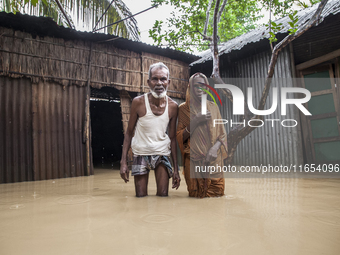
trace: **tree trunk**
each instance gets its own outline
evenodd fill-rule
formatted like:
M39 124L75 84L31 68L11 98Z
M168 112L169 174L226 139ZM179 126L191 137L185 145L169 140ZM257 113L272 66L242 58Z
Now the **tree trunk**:
M259 110L263 110L268 96L271 84L271 80L274 74L274 69L277 62L279 52L291 42L300 36L317 23L324 8L328 1L329 0L322 0L312 18L306 24L293 34L288 35L274 47L268 69L264 90L263 90L259 105L257 109ZM230 131L227 138L228 148L228 157L226 161L227 164L232 164L237 146L240 142L243 139L253 131L257 128L248 126L238 125ZM220 1L216 0L213 29L213 46L211 47L213 56L213 71L211 76L217 84L225 84L221 78L219 70L219 60L218 49L217 42L218 44L217 29L217 14ZM246 122L251 119L258 119L263 120L263 116L255 115L257 116L250 117L248 107L245 107L246 110L244 118ZM232 95L229 90L223 89L223 93L232 101ZM245 106L247 105L245 102Z

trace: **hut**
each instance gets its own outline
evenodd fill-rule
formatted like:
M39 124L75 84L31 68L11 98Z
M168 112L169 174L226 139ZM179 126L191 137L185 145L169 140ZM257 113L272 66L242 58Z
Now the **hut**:
M189 73L188 65L198 57L177 51L157 47L105 34L81 32L58 26L52 19L18 14L16 15L2 12L0 18L0 183L43 180L49 179L93 175L93 164L110 164L120 158L124 130L126 130L132 98L138 94L148 92L147 80L149 64L162 61L169 67L171 82L168 92L169 96L180 102L184 99Z
M296 39L280 53L275 69L274 80L279 81L274 85L279 89L286 87L302 87L308 89L311 93L311 100L304 105L313 116L306 116L296 107L289 107L286 119L293 119L297 121L297 126L290 128L279 125L265 125L256 129L239 143L234 159L234 164L241 165L298 165L305 163L340 163L340 95L339 91L340 39L340 2L336 0L330 0L325 7L318 24ZM239 79L239 87L246 96L247 87L253 87L253 94L254 108L258 105L264 85L264 80L259 79L266 77L271 55L268 28L261 27L222 44L219 47L221 77L228 79ZM191 72L202 72L209 76L212 69L211 51L201 53L201 58L191 64ZM297 12L299 27L306 23L312 17L318 5ZM232 103L224 97L221 112L223 118L238 121L237 117L232 115ZM276 34L280 42L288 33L290 18L286 17L275 21L278 24L282 23L282 29ZM264 118L282 120L283 117L279 110ZM269 109L272 105L272 98L270 95L264 109ZM319 78L317 84L313 84L313 79L308 78ZM225 127L230 130L230 124ZM242 78L252 78L247 80ZM280 106L280 96L278 104Z

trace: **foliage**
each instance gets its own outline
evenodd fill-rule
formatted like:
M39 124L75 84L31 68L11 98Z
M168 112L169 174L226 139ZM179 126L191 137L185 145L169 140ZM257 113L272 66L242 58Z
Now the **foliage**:
M291 21L287 23L290 25L290 29L288 29L288 30L290 34L294 34L297 30L298 28L297 23L298 19L297 15L297 11L295 11L291 14L289 14L289 17Z
M209 0L153 0L153 4L165 4L174 6L175 11L171 13L171 17L167 19L167 22L155 21L153 28L149 30L149 35L154 41L156 45L163 46L167 46L178 50L191 51L195 48L200 51L208 49L209 44L202 35L206 18L206 11L208 10ZM255 28L257 21L262 17L261 10L271 11L273 17L278 18L289 15L291 20L289 32L293 34L296 29L297 18L296 13L291 10L297 5L304 8L309 5L299 0L262 0L258 1L248 0L229 0L226 5L221 16L220 22L218 24L218 31L219 43L227 41L251 30ZM270 20L267 26L270 32L271 37L269 39L271 43L276 41L275 33L281 29L282 24L277 24ZM211 10L210 8L209 23L206 36L212 36L212 28L214 8L215 1L214 0ZM309 0L311 5L321 0Z
M309 0L309 3L306 3L302 1L298 0L296 0L296 4L300 7L305 8L307 8L321 1L322 0Z
M270 38L269 36L269 39L270 43L276 42L277 40L276 36L274 35L283 28L282 23L280 23L278 24L273 21L269 21L269 23L264 25L269 29Z
M157 45L165 45L180 50L190 50L194 47L200 50L208 49L208 42L204 41L200 33L198 33L203 31L206 18L206 12L208 8L209 2L208 0L200 0L196 1L192 0L154 0L153 4L170 4L174 6L175 10L168 19L166 25L161 21L155 21L153 28L149 30L149 34ZM221 41L227 41L248 31L255 28L254 24L261 16L256 14L260 11L255 0L229 0L221 16L221 21L219 24L219 37ZM214 8L212 6L210 13L209 26L207 30L207 35L212 35L212 21Z
M290 4L285 6L282 10L282 14L287 15L287 13L290 20L288 23L290 27L288 30L289 34L295 34L298 29L298 24L297 26L298 19L297 12L299 11L295 10L293 11L289 9L284 9L290 7L291 8L292 7ZM277 41L276 35L275 34L280 31L283 27L282 28L282 23L276 24L273 20L269 20L268 24L264 24L269 30L270 37L268 38L270 42L270 44ZM314 4L315 4L321 1L319 0L309 0L309 4L303 2L299 0L295 1L292 2L298 5L297 6L301 8L305 8L309 7ZM269 8L270 6L273 3L269 3ZM277 14L277 10L273 12L275 13L276 12Z
M294 4L297 1L295 0L285 0L283 1L279 0L263 0L259 1L261 2L262 9L269 12L270 11L273 15L275 17L283 17L288 15L292 9Z
M111 0L59 0L59 1L67 15L68 19L71 20L71 25L73 24L71 16L74 18L74 23L77 23L79 29L92 31L97 22L111 2ZM25 13L31 15L52 17L59 25L69 26L68 22L57 5L55 0L3 0L1 7L0 5L1 11L12 12L14 13L19 12ZM135 40L139 40L139 30L135 19L131 18L105 29L100 31L103 32L129 38ZM130 11L122 0L116 0L109 9L97 26L98 29L128 16L132 15Z

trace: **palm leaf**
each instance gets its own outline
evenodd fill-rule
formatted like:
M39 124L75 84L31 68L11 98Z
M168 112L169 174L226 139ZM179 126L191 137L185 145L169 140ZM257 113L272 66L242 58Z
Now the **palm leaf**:
M111 3L106 0L59 0L60 3L69 20L71 21L71 25L74 24L78 25L78 28L82 30L91 31L102 14ZM23 13L38 16L47 16L52 18L60 25L68 27L68 23L65 17L54 0L38 0L37 4L32 0L22 2L15 0L4 0L1 7L3 11L10 12L15 12L18 10ZM139 41L139 31L136 20L132 17L111 27L101 30L101 32L107 33ZM117 21L129 16L132 14L129 9L122 0L115 0L113 6L110 6L107 12L97 26L99 28Z

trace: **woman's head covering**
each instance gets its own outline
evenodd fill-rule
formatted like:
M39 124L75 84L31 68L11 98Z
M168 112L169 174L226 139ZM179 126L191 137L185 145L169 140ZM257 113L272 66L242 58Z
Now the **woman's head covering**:
M194 88L194 79L199 77L204 79L204 83L207 84L209 84L208 78L202 73L198 73L200 72L194 74L190 77L189 82L186 93L186 103L190 108L190 102L192 103L191 108L197 108L195 109L191 109L191 112L197 114L198 110L199 112L200 110L201 99L197 97L196 96L193 90ZM191 99L192 96L192 101L190 101Z

